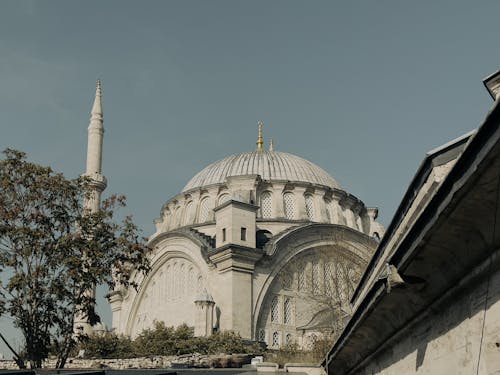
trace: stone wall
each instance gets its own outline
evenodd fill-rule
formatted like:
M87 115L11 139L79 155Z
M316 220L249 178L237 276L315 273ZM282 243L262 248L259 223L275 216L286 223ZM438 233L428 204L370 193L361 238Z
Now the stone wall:
M355 374L379 374L388 375L411 374L500 374L500 271L492 267L493 272L463 289L458 294L447 299L434 306L416 322L402 331L392 340L371 357L368 357L363 367L357 370Z
M181 356L156 356L135 358L123 359L84 359L72 358L68 359L65 368L68 369L134 369L139 368L143 369L158 368L185 368L240 367L244 364L250 364L251 356L244 354L240 354L226 355L222 354L216 355L203 355L195 353ZM14 361L10 360L0 360L0 369L19 369ZM54 368L56 363L56 359L50 359L43 362L43 368Z

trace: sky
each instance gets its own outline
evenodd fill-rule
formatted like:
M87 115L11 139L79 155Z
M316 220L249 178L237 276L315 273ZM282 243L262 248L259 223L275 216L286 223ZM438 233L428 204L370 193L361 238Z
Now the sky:
M0 150L10 147L26 152L31 161L51 166L72 179L85 171L87 127L97 79L102 79L105 135L104 143L103 172L109 181L105 194L126 194L129 204L122 214L131 214L146 236L154 232L153 220L159 216L161 205L177 193L203 167L230 154L254 150L259 119L263 121L266 144L271 136L277 150L293 153L314 162L333 176L344 189L361 199L366 205L379 207L379 219L386 227L426 152L479 126L493 103L481 80L500 68L498 16L500 9L499 1L333 1L203 0L157 1L91 0L81 1L7 0L0 2ZM17 347L22 343L9 318L0 318L0 331ZM105 323L111 326L111 314L100 289L99 308ZM0 351L8 356L6 348L0 345Z

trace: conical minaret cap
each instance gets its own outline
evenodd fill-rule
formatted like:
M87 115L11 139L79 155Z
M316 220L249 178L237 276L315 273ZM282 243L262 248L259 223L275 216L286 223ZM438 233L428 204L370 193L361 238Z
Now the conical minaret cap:
M103 117L102 102L102 94L101 81L97 79L96 87L96 91L94 101L91 112L91 121L90 126L104 127L103 126L102 121Z

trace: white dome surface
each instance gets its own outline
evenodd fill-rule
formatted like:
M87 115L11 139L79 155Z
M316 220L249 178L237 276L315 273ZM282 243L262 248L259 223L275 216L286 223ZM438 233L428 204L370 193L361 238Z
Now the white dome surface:
M227 177L233 176L254 175L260 175L263 180L298 181L327 186L333 188L340 188L339 184L326 172L321 168L305 159L289 153L273 151L254 151L232 155L211 164L194 176L186 185L182 191L184 192L192 189L210 185L224 183Z

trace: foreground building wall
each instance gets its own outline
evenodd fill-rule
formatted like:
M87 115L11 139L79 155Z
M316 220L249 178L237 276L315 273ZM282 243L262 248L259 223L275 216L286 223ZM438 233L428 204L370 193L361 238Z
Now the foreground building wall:
M337 375L354 374L500 374L500 102L495 90L500 87L500 71L484 82L497 101L479 129L428 153L417 172L358 285L351 300L353 311L351 318L323 362L329 373Z
M492 265L489 259L486 264L468 277L472 278L480 274L479 279L465 285L454 294L442 299L419 317L417 321L401 330L386 348L367 360L367 365L359 367L358 374L382 374L387 375L418 374L498 374L500 369L500 274L498 260Z

